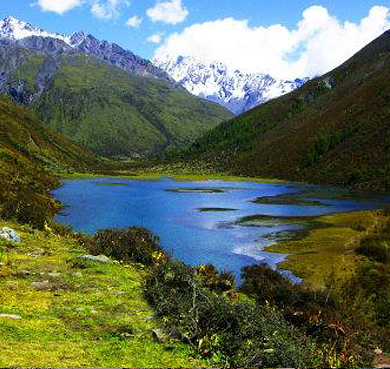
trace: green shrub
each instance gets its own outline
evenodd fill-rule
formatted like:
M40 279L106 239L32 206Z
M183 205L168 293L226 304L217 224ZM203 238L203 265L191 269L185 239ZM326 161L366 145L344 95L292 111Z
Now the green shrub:
M235 286L235 279L234 275L229 272L225 271L221 273L218 272L215 267L211 264L205 264L207 265L202 265L198 267L196 271L196 275L201 279L203 285L208 288L212 291L219 294L233 291Z
M390 249L388 241L379 236L373 237L365 238L361 241L359 246L356 251L358 253L366 256L370 258L375 261L383 263L388 263L390 260Z
M159 243L159 239L146 229L134 227L125 230L107 229L98 231L86 245L90 251L92 253L96 255L103 254L121 261L130 261L140 263L146 265L150 265L166 257L165 253Z
M296 367L311 366L319 358L313 347L313 343L283 319L281 315L271 308L257 306L251 303L233 301L223 294L212 293L206 286L210 280L199 275L195 270L178 261L168 260L157 266L147 278L145 288L145 296L165 325L166 332L191 344L198 354L210 359L213 363L236 367ZM209 265L208 270L213 274L214 268Z
M390 330L390 269L389 265L380 264L373 262L365 262L344 286L341 291L343 299L350 313L359 316L362 321L373 322ZM389 351L390 346L386 347Z

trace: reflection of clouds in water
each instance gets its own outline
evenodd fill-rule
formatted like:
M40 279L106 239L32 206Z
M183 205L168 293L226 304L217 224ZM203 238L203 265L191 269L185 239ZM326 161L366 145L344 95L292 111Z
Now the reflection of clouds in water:
M250 244L248 245L243 245L237 246L233 248L232 252L237 255L242 255L250 257L259 262L260 261L262 261L266 258L258 253L261 252L261 248L256 244Z

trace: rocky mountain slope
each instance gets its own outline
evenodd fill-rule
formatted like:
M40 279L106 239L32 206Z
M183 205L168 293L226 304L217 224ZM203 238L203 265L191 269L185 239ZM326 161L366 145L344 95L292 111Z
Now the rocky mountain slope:
M45 124L70 139L99 154L110 156L130 156L159 152L169 147L179 147L187 144L220 122L231 117L230 112L217 105L195 97L174 83L166 73L148 61L140 58L114 44L98 40L92 36L79 32L70 37L46 32L13 18L6 18L0 25L0 92L12 97L16 103L31 107Z
M288 93L304 84L309 79L297 79L293 81L278 80L267 74L261 73L250 74L228 68L225 64L218 62L207 62L194 57L168 57L162 58L157 58L153 60L154 64L158 67L166 71L173 79L190 92L195 95L224 106L235 114L239 114L251 109L272 99Z
M98 40L92 35L86 34L82 31L66 36L61 34L48 32L40 29L28 23L18 20L13 17L8 17L0 22L0 39L17 42L26 49L36 50L50 54L60 54L75 50L95 57L112 65L117 66L131 73L139 75L150 76L164 79L169 81L170 77L162 70L156 67L149 61L141 58L129 51L122 48L116 44Z
M364 187L388 189L390 185L390 84L390 31L387 31L338 68L321 77L311 80L298 90L267 103L218 126L196 142L186 154L190 157L213 162L215 167L229 168L234 173L258 176L271 176L283 179L340 184L352 184Z

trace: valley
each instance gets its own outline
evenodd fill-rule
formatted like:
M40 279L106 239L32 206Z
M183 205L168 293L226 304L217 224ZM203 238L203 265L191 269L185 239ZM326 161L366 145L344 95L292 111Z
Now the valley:
M0 310L0 366L9 367L319 367L386 367L390 350L390 245L389 180L389 115L390 31L384 33L339 67L320 77L291 81L278 80L265 73L229 75L227 66L177 58L164 65L143 59L117 45L80 31L69 36L45 31L10 16L0 23Z

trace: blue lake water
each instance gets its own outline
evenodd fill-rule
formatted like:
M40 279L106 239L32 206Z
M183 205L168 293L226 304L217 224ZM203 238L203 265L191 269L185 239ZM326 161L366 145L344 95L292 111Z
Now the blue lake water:
M160 238L162 246L173 256L193 266L212 262L218 269L231 271L238 277L243 266L264 262L274 267L287 256L266 253L263 249L275 240L271 238L281 232L302 229L302 225L292 221L283 221L283 217L307 217L354 210L379 208L390 201L389 197L381 194L353 193L346 190L298 184L282 184L247 182L213 181L176 181L171 179L149 180L103 179L65 180L63 186L53 192L54 197L66 205L57 217L58 221L71 225L75 231L92 233L102 228L126 228L132 226L144 227L152 231ZM301 192L304 199L322 201L318 204L302 205L259 204L251 202L259 197L267 197ZM276 217L275 221L266 220L241 222L242 218L249 216L267 216ZM214 211L222 208L227 211Z

